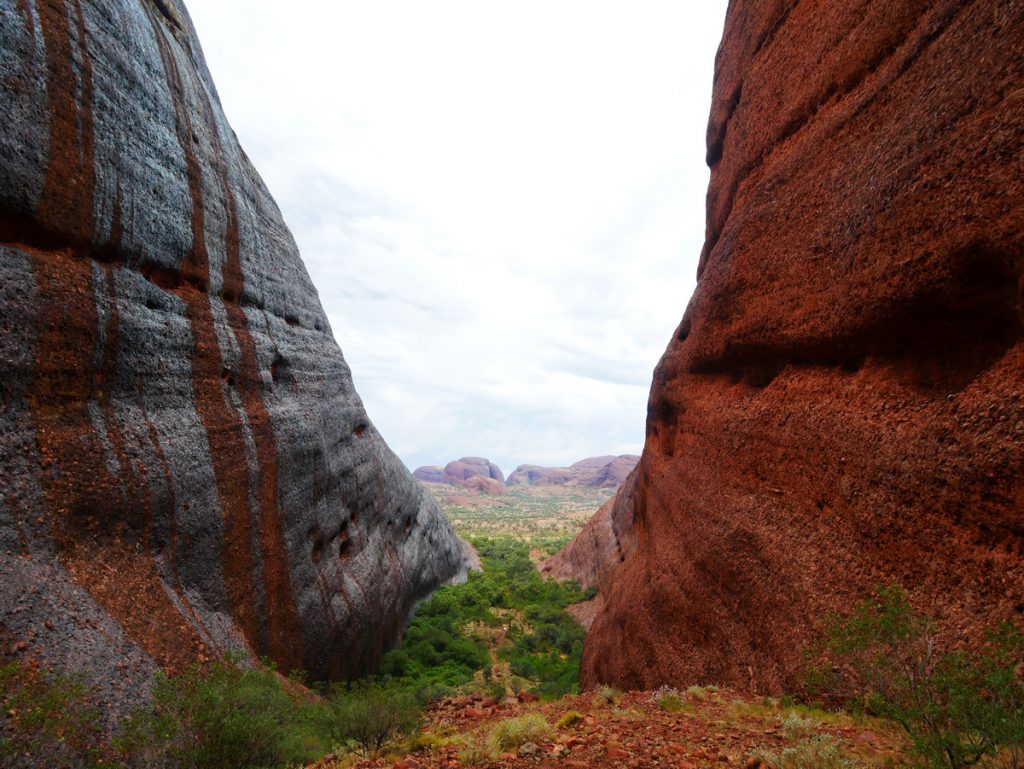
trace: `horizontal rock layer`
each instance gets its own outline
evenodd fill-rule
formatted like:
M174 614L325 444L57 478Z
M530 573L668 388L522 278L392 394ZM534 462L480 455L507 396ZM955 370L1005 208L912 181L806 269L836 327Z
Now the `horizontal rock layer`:
M1024 4L1010 0L845 0L824 5L793 0L731 2L717 61L708 143L707 235L695 294L653 377L646 441L634 489L618 496L612 517L635 521L635 549L602 585L604 605L586 641L581 680L633 689L702 681L773 691L795 685L804 646L825 611L846 608L880 582L901 582L919 608L938 613L948 643L978 639L983 623L1023 616L1024 592L1024 349L1021 343L1024 220Z
M372 670L383 650L395 641L413 604L463 567L461 547L438 509L379 437L353 388L351 375L279 210L239 145L224 116L187 12L174 0L0 0L0 226L0 628L49 664L85 671L109 703L138 690L157 666L173 670L226 649L242 649L319 677L346 677Z

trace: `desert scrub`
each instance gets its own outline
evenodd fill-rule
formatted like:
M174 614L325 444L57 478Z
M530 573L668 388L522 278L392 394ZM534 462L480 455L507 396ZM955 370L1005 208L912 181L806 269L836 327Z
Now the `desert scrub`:
M484 571L470 574L465 584L442 587L420 606L408 629L401 647L383 656L382 672L424 692L450 692L470 685L481 674L486 682L495 657L508 668L511 677L521 688L532 688L543 697L553 699L578 690L578 673L584 630L565 610L566 605L584 600L585 594L575 583L561 583L543 578L530 560L530 545L510 538L472 540L482 559ZM495 649L491 639L504 638Z
M690 708L690 706L686 701L684 695L674 688L666 686L662 686L653 694L652 699L657 706L662 710L666 712L673 713L681 712Z
M550 727L543 717L535 713L503 720L497 723L492 729L488 737L488 746L494 755L512 751L529 742L537 742L543 739L550 731Z
M786 748L779 752L763 750L755 751L752 757L775 769L858 769L861 765L843 754L841 743L830 735L819 735L802 741L794 746Z
M0 766L21 766L25 757L46 757L48 768L116 766L116 752L104 739L98 711L88 703L89 691L80 678L58 672L46 671L16 663L0 666Z
M848 616L829 615L822 649L816 650L820 663L808 673L809 686L818 693L847 702L848 706L897 722L909 736L911 752L934 769L963 769L996 756L1005 756L1024 743L1024 684L1017 672L1024 663L1024 637L1018 628L1006 623L989 632L984 646L975 652L941 652L936 642L933 620L914 611L905 592L897 584L876 589L874 595L858 604Z
M617 705L622 695L622 691L613 687L605 685L600 685L595 691L595 701L601 704Z
M784 734L787 739L794 740L802 739L811 735L816 731L821 724L816 719L803 717L797 712L791 712L787 715L779 718Z
M330 716L329 731L334 742L348 746L354 752L365 757L376 758L381 751L399 739L412 733L421 723L421 705L414 694L398 682L365 679L336 687L328 704Z
M328 751L331 746L328 726L331 720L328 710L319 699L286 692L280 679L271 669L243 667L237 657L213 662L206 667L194 666L180 676L172 677L159 672L154 685L152 705L138 710L125 722L119 746L129 757L132 765L165 769L277 767L295 763L309 763Z
M563 714L556 723L555 728L561 730L575 725L583 720L583 716L578 711L572 710Z

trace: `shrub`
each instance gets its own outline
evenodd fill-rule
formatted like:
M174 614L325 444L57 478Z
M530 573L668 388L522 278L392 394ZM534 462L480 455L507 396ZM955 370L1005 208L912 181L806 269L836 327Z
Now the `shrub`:
M159 672L154 685L152 706L138 710L126 723L119 744L138 765L170 769L269 767L310 762L326 752L323 706L312 700L301 700L286 692L278 676L269 669L241 667L237 658L214 661L206 668L195 666L176 678Z
M791 712L786 716L779 719L786 738L793 740L801 739L809 736L815 732L820 724L816 719L801 717L799 713L795 712Z
M621 690L605 685L603 685L598 687L596 691L597 697L604 701L605 703L614 705L618 703L622 695Z
M1008 624L989 634L986 646L976 653L938 651L932 620L914 612L904 591L898 586L880 587L871 598L858 604L847 618L831 615L826 622L826 638L822 658L833 665L812 670L808 681L823 693L844 700L874 715L889 718L901 725L910 738L912 751L935 769L963 769L997 753L1001 747L1024 744L1024 683L1015 671L1024 657L1024 636Z
M0 667L0 765L7 765L7 760L21 766L19 756L46 756L48 767L109 766L115 761L114 751L104 742L98 711L88 703L88 689L79 678L56 672L45 672L16 663Z
M557 721L555 725L557 729L564 729L575 725L584 719L578 711L572 710L567 712Z
M663 687L656 692L655 703L662 711L674 713L682 712L689 707L684 698L677 690L667 687Z
M843 755L840 742L829 735L820 735L803 741L795 746L786 748L780 752L756 751L753 757L776 769L857 769L859 764Z
M500 753L512 751L529 742L537 742L543 739L549 732L549 726L543 717L537 714L529 714L522 716L502 720L495 725L488 736L488 745L493 753Z
M331 733L337 743L349 745L354 751L364 756L375 758L382 749L397 739L414 731L420 724L421 706L416 696L401 684L395 681L379 681L372 678L337 686L329 703L332 716Z

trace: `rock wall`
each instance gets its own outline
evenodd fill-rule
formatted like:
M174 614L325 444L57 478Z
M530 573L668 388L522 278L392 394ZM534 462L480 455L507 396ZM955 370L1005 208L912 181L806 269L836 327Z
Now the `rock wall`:
M156 666L173 670L231 648L269 656L284 669L303 668L316 677L345 677L367 672L396 639L414 602L463 569L462 549L437 507L385 444L369 421L289 231L226 121L186 10L174 0L0 0L0 236L0 627L28 656L88 675L107 704L134 700Z
M1023 618L1024 602L1024 349L1021 343L1024 219L1024 5L1014 0L845 0L829 3L732 0L717 61L708 142L707 234L696 292L653 377L644 452L633 492L618 495L616 509L635 522L635 549L602 587L604 606L586 639L582 683L650 688L666 683L714 682L763 691L794 686L804 644L824 611L848 607L880 582L902 582L919 608L939 614L947 643L971 642L986 621Z
M591 518L577 537L559 552L541 562L538 567L542 574L560 580L574 580L585 588L595 586L600 590L612 574L633 550L635 543L635 530L632 506L619 503L616 496L606 502ZM635 492L636 473L631 473L618 493L628 497Z

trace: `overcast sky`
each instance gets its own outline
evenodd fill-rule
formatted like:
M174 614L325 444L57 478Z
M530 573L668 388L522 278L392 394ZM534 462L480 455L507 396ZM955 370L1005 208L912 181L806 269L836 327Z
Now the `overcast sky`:
M410 468L470 455L487 456L508 472L521 463L560 465L599 454L640 453L651 374L692 293L704 228L705 141L714 60L727 0L537 0L408 0L290 0L187 0L224 107L243 146L275 196L299 246L372 421Z

